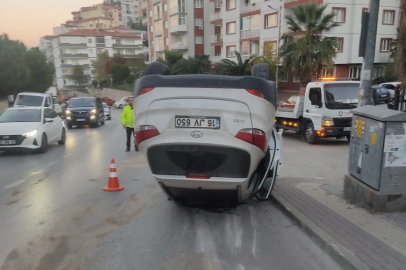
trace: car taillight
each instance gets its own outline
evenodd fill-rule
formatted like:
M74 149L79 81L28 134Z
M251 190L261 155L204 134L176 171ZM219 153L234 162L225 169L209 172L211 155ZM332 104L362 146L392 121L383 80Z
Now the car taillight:
M262 150L265 153L267 149L267 143L265 134L262 130L256 129L246 128L248 129L243 129L238 132L236 136L239 139L256 146Z
M136 140L138 146L141 142L142 142L151 138L159 135L160 134L156 127L151 125L141 125L143 126L138 126L136 129Z
M261 91L253 89L246 89L247 92L253 95L257 96L261 98L264 98L264 95Z
M146 87L144 88L143 88L139 91L138 96L151 92L154 88L155 87Z

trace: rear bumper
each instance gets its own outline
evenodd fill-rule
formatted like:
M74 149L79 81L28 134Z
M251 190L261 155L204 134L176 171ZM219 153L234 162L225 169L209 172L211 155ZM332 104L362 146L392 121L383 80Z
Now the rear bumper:
M344 131L344 129L349 128L351 127L324 127L324 132L325 136L323 137L339 137L344 136L351 135L351 130L347 131Z

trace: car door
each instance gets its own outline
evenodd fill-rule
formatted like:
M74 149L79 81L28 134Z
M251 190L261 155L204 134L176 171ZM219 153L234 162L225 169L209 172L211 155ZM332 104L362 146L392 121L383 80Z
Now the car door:
M55 111L49 108L45 108L44 111L44 130L47 135L48 139L48 142L52 142L56 140L57 133L56 132L56 127L55 118L54 116L56 115ZM52 122L47 122L48 120L52 120Z
M322 91L320 87L312 87L308 92L308 93L305 98L305 109L304 116L312 120L314 127L315 130L320 130L321 128L322 114L323 108L322 95Z

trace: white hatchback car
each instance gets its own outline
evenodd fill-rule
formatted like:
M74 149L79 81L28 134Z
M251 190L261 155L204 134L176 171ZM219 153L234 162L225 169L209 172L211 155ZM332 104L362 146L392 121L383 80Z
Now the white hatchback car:
M274 121L276 102L276 92L274 83L257 77L238 77L214 75L177 75L173 76L147 75L136 81L134 107L136 134L136 141L141 152L146 155L153 175L165 192L174 200L193 199L211 200L218 197L222 199L229 198L240 203L246 201L251 197L257 200L267 200L273 188L281 158L282 131L277 132L274 126Z
M66 136L64 124L62 120L53 109L41 107L23 107L19 108L8 108L0 117L0 151L21 150L25 149L36 150L43 153L46 152L50 143L58 142L61 145L65 144Z

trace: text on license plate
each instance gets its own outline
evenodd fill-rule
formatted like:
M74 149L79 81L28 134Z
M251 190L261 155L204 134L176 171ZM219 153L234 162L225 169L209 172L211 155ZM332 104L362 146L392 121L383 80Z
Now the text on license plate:
M16 144L16 141L14 140L0 140L0 145L11 145Z
M76 119L76 121L86 121L86 119Z
M175 127L180 128L194 127L199 128L219 129L220 127L220 117L205 117L179 116L175 116Z
M344 127L344 131L351 131L351 127Z

